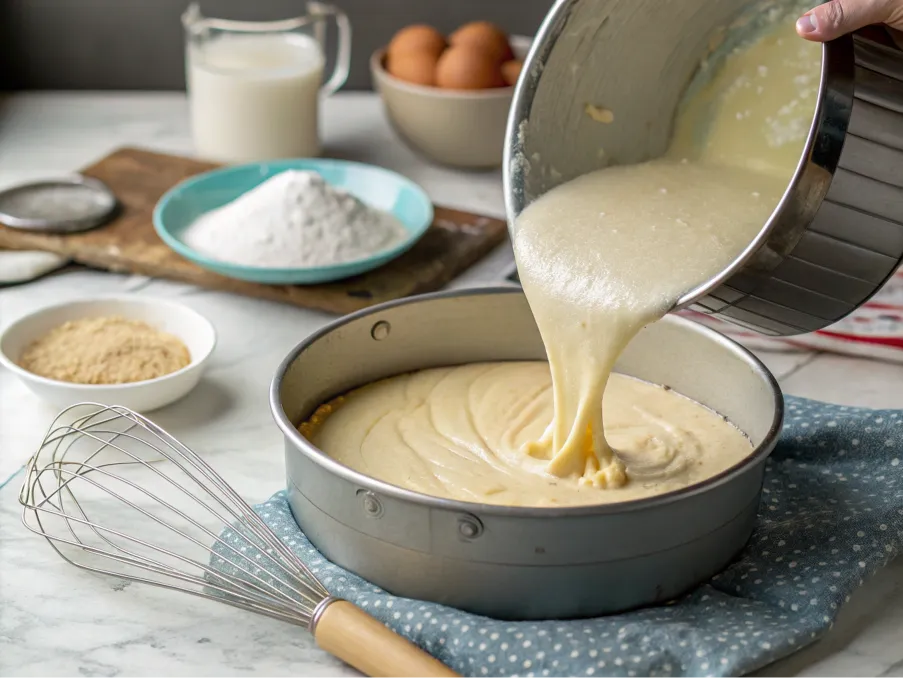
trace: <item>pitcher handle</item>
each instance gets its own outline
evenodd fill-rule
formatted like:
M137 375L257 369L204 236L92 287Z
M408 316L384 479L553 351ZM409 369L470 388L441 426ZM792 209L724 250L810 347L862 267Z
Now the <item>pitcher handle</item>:
M307 2L308 14L316 19L333 17L337 28L338 43L334 68L331 75L321 88L321 92L327 95L333 94L345 84L349 75L351 59L351 24L346 14L336 6L321 2ZM321 23L317 29L317 37L321 45L325 45L325 27Z

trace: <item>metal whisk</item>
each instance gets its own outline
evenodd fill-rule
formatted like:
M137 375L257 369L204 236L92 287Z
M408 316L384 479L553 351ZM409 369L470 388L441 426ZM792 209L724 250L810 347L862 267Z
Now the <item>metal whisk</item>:
M370 676L455 676L447 667L348 602L331 596L302 561L284 545L255 512L203 459L154 423L125 408L83 404L66 409L56 418L37 453L30 459L20 497L25 527L44 537L66 561L85 570L180 591L306 627L323 649ZM211 567L211 556L229 561L237 575Z

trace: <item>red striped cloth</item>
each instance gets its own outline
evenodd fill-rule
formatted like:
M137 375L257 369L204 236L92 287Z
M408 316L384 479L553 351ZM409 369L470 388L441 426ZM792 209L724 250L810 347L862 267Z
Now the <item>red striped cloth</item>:
M808 334L784 338L767 337L706 315L691 311L684 311L680 314L688 316L701 323L713 328L753 349L779 351L816 350L903 363L903 268L901 268L872 299L849 316L823 330Z

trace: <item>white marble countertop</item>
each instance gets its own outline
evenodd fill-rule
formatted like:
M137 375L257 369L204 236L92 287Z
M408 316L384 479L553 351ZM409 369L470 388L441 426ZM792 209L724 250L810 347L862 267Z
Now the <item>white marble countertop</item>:
M26 390L10 373L0 370L0 675L353 675L352 671L318 650L301 630L221 606L135 586L125 589L66 565L39 539L22 529L16 497L22 463L34 450L55 413ZM213 320L221 339L207 376L189 399L152 415L153 419L202 453L251 501L264 499L283 485L281 436L270 418L266 395L275 366L297 341L331 319L328 315L147 278L72 269L29 284L0 289L0 327L33 308L53 302L101 293L122 292L178 298ZM178 94L68 94L46 93L0 98L0 186L78 169L121 145L136 145L173 153L191 154L185 96ZM832 631L819 643L765 670L766 674L903 676L903 563L899 560L856 592ZM417 180L438 203L503 216L499 173L461 173L428 165L395 140L374 97L368 94L346 94L325 102L323 126L327 155L380 164ZM788 393L849 405L903 408L903 366L809 352L760 354ZM501 246L454 285L475 285L501 280L512 263L509 249Z

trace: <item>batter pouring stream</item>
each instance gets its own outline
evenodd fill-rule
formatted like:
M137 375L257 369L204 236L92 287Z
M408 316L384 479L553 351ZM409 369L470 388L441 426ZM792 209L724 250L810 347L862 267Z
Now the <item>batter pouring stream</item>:
M676 122L672 146L666 156L643 164L602 169L557 187L530 204L516 220L513 239L520 277L548 354L548 362L500 362L438 367L375 382L321 406L300 428L302 434L334 459L373 478L425 494L461 500L517 506L567 506L627 501L656 495L699 483L736 465L752 451L750 440L716 413L665 388L611 372L617 357L643 326L663 316L685 292L722 271L750 244L779 200L798 161L814 109L819 69L819 46L799 39L793 31L794 10L771 32L726 59L710 82L692 90Z
M815 106L821 47L798 39L789 14L776 28L740 52L730 54L714 79L688 102L676 122L671 150L662 158L638 165L606 168L574 179L553 189L528 206L515 222L514 247L520 279L546 346L554 390L554 420L539 440L524 447L528 455L548 461L548 472L602 488L622 486L628 481L624 463L605 441L602 416L602 396L618 355L644 326L664 316L684 293L721 272L751 243L779 201L800 156Z

